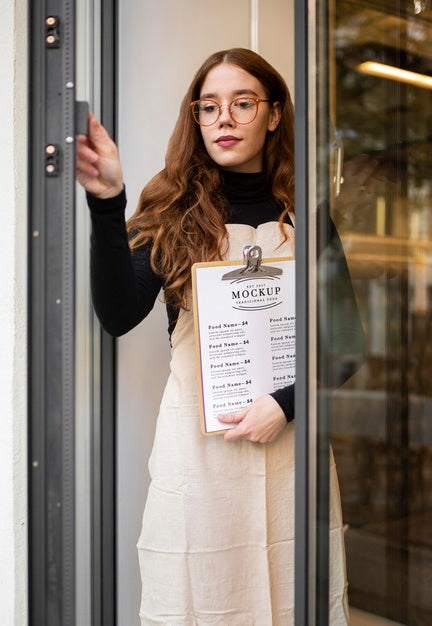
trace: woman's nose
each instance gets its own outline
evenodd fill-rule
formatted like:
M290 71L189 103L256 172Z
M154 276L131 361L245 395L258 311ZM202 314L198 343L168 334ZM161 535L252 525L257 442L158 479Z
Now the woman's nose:
M221 113L219 119L219 123L222 124L232 124L235 122L234 121L231 116L230 111L230 105L228 104L222 104L221 107Z

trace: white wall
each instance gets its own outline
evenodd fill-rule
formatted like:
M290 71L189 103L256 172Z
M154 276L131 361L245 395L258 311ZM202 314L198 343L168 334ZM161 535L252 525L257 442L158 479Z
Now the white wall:
M26 286L26 263L27 245L26 234L27 212L26 182L27 178L27 35L26 0L3 0L0 4L0 85L1 89L0 108L0 188L2 192L0 220L0 395L2 408L0 418L0 588L1 624L5 626L24 626L27 622L27 493L26 472L27 468L26 445L26 331L27 319Z
M130 213L134 210L141 188L163 166L167 142L175 122L180 102L197 68L208 55L217 50L233 47L255 48L283 74L292 91L294 80L294 35L293 0L220 0L213 2L202 0L160 0L156 3L137 0L120 0L119 125L119 145L126 181ZM169 352L166 311L159 302L156 308L142 324L118 341L118 582L118 626L132 626L139 623L140 582L135 544L138 539L148 484L147 463L152 444L156 416L168 372ZM255 37L251 18L258 19Z

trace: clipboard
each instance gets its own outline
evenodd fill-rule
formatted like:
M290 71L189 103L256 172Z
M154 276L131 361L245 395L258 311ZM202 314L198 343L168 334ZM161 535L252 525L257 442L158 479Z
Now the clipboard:
M221 424L217 419L217 415L234 412L244 408L258 397L293 383L295 379L295 260L291 257L262 259L262 250L258 245L244 247L243 261L197 263L192 266L192 293L201 425L202 432L206 435L222 433L234 425Z

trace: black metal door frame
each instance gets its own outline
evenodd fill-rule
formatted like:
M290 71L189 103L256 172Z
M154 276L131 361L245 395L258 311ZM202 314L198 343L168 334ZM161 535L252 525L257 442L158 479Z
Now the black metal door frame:
M81 443L75 441L75 138L77 130L75 93L76 0L28 0L29 66L29 320L29 588L29 624L36 626L76 626L75 449ZM99 361L100 384L94 395L99 397L99 409L93 416L91 481L92 489L91 626L113 626L116 622L115 557L115 342L96 325L94 333L101 333ZM116 112L117 4L115 0L102 0L100 11L102 74L101 81L102 121L114 138L116 128Z
M295 626L329 626L329 442L328 411L325 403L317 397L317 362L311 356L316 354L315 334L311 326L317 306L316 287L312 282L313 270L316 263L317 236L320 239L316 189L318 181L327 180L329 135L326 123L318 124L317 102L327 102L328 10L328 0L295 0L295 183L296 231L296 387L295 404L296 426L295 563ZM326 163L320 163L315 155L318 145L324 149L328 157ZM328 201L328 197L319 200Z
M93 511L92 538L93 552L92 556L93 604L92 626L115 626L117 606L116 579L116 392L116 341L97 324L97 330L100 334L100 387L98 394L100 401L100 415L95 420L95 429L93 459ZM117 134L117 90L118 34L117 25L118 5L117 0L101 0L101 122L115 141Z
M49 626L75 626L75 490L74 391L74 321L74 263L75 234L74 221L75 190L74 171L75 103L75 5L73 0L29 2L30 75L29 252L29 299L30 305L29 328L29 535L29 624Z

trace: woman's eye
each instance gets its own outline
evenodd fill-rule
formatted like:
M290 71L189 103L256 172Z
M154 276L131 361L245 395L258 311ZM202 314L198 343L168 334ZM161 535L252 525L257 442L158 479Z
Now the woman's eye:
M206 113L213 113L216 111L217 107L215 104L211 103L204 103L206 104L201 104L200 109L201 112Z
M246 109L250 108L254 106L254 101L250 99L239 99L241 100L236 100L234 104L235 107L241 109Z

